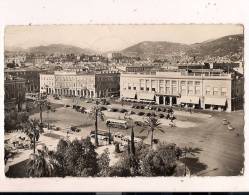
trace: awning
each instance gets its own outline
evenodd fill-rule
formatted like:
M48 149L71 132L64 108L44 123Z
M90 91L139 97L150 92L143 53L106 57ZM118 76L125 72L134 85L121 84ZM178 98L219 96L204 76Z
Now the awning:
M123 93L121 95L122 98L126 98L135 99L135 96L136 92L130 91L123 91Z
M205 104L214 105L225 106L226 104L226 98L205 98L204 102Z
M184 103L195 104L199 104L199 99L201 98L194 96L182 96L180 99L180 103Z
M136 95L139 97L136 97L140 100L147 100L154 101L155 94L153 93L145 93L141 92Z

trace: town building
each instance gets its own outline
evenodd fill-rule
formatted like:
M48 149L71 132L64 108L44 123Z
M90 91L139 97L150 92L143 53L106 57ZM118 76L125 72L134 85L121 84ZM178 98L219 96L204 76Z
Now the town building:
M4 100L5 110L8 111L13 110L17 110L15 109L21 110L23 103L24 105L25 99L25 80L21 78L17 77L13 77L9 75L5 75L4 80Z
M120 77L119 73L113 72L88 72L66 71L56 71L53 73L44 73L40 75L40 92L45 92L48 94L56 94L64 96L74 96L81 97L94 98L109 97L113 95L119 95L120 81Z
M239 109L243 106L244 84L243 75L239 74L235 72L231 73L217 72L199 72L191 73L187 71L170 71L166 72L142 73L122 73L120 77L120 98L126 100L131 101L150 102L154 102L160 105L177 105L194 108L217 110L223 110L230 111Z
M155 66L139 65L141 66L137 65L133 66L135 65L131 66L126 66L126 72L146 72L151 71L154 67Z
M14 77L19 77L24 79L25 80L25 84L26 92L30 93L39 92L40 86L40 73L45 72L45 70L42 70L38 68L34 67L28 67L24 68L20 68L10 69L5 69L4 71L6 75L10 75Z

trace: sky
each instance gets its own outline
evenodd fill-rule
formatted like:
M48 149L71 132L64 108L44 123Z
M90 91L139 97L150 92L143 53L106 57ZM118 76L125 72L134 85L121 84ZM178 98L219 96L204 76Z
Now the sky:
M165 41L191 44L217 38L228 35L237 34L243 34L243 26L239 25L189 25L48 25L26 26L7 26L5 29L5 48L16 47L26 48L36 46L54 44L66 44L76 46L83 48L88 48L99 52L116 51L124 49L134 44L144 41Z

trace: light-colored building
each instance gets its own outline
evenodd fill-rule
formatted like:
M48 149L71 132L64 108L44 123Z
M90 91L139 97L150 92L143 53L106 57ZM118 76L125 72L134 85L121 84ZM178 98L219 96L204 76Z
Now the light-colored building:
M148 74L138 73L122 73L120 77L120 98L132 101L156 102L157 104L164 105L179 105L188 107L216 110L225 110L229 111L237 109L242 106L243 107L244 83L243 76L235 73L213 73L209 72L201 73L175 72L156 72Z
M119 73L111 72L94 73L88 72L64 71L55 71L54 73L48 74L48 73L40 75L40 92L45 92L49 94L56 94L66 96L73 96L93 98L95 97L99 98L100 97L108 97L114 94L119 94L119 89L120 77Z

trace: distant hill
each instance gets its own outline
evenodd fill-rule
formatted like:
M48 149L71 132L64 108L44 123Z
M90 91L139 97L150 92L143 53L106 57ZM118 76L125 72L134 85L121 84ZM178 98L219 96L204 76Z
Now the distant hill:
M88 49L83 49L79 47L69 45L59 44L53 44L45 46L32 47L27 50L28 52L33 53L39 53L43 54L48 55L56 53L63 54L72 54L70 53L79 54L92 54L96 53L92 50Z
M192 47L191 48L187 53L192 56L194 55L197 56L208 56L206 55L213 56L219 56L232 55L238 53L243 53L244 43L244 36L241 34L237 34L239 35L234 35L224 36L224 37L213 40L207 41L200 43L189 45Z
M145 58L149 57L153 58L166 56L169 55L178 54L182 52L186 52L189 48L189 46L185 44L168 42L160 41L155 42L151 41L144 41L132 46L125 49L120 52L128 56Z
M125 49L120 52L124 55L131 56L137 56L143 58L154 58L158 57L162 58L166 58L170 56L187 56L191 57L196 56L203 58L207 56L215 57L220 56L220 57L238 55L240 59L243 55L244 41L244 37L241 33L237 35L232 35L226 36L216 39L208 40L200 43L192 44L188 45L186 44L167 42L162 41L158 42L147 41L136 44Z

